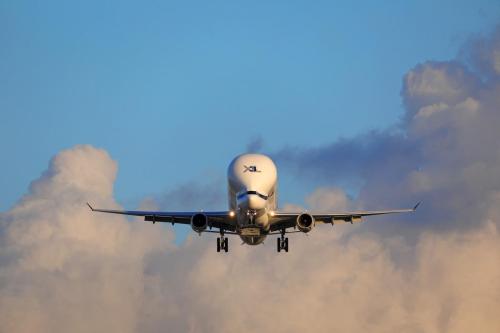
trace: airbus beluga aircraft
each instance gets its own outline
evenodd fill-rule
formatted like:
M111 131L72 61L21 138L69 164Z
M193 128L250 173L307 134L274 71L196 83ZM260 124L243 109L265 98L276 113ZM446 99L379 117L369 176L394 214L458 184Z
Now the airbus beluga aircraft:
M125 211L119 210L97 209L88 204L91 210L97 212L119 214L144 217L144 220L154 223L159 222L190 224L192 229L198 233L209 232L221 234L217 239L217 252L229 251L228 238L224 235L238 235L247 245L256 245L262 243L268 235L280 235L277 239L277 252L283 250L288 252L288 237L284 236L289 233L301 232L306 233L310 232L316 224L325 223L332 224L361 222L363 216L368 216L411 212L415 211L418 205L411 209L372 211L337 212L327 213L301 212L282 212L278 210L277 201L277 170L275 165L269 157L259 154L244 154L236 157L230 164L227 172L228 182L228 190L229 210L225 211L176 212L162 211Z

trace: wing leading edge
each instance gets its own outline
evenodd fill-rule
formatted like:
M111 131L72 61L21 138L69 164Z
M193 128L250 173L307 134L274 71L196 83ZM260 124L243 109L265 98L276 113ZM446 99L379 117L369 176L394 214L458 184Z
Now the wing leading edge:
M234 232L236 229L236 221L233 215L228 211L194 212L176 212L154 211L141 211L119 210L100 209L94 208L87 202L88 207L94 212L117 214L130 216L143 217L145 221L154 222L164 222L174 224L190 224L192 216L199 213L206 215L208 219L208 226L211 228L216 228ZM415 212L420 204L420 201L413 208L407 209L367 211L359 211L335 213L322 213L302 212L298 213L278 212L273 212L270 231L285 230L289 228L296 228L297 217L304 213L310 214L314 219L315 223L337 224L361 222L363 217L370 216Z
M294 227L296 226L296 220L298 216L304 213L310 214L314 219L315 223L339 224L346 223L354 223L361 222L363 217L367 216L371 216L414 212L418 208L421 202L418 202L413 208L407 209L386 210L368 211L359 211L335 213L320 213L306 212L296 213L276 212L274 213L273 222L271 226L271 231L281 230Z
M92 207L88 202L87 204L92 212L106 213L140 217L144 217L144 220L155 223L158 222L164 222L174 224L190 224L192 216L199 213L206 215L208 219L208 226L210 227L233 231L235 230L235 220L229 211L194 212L186 212L146 211L124 210L120 210L100 209Z

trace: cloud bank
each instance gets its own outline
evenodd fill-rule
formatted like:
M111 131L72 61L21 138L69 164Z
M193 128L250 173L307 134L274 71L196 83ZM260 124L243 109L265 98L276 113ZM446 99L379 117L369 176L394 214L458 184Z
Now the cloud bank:
M498 226L497 210L500 185L500 110L500 73L494 65L500 61L500 29L490 38L472 41L467 45L482 45L463 50L463 56L469 61L428 62L417 65L404 76L401 94L406 112L398 125L383 131L375 131L358 137L343 139L326 146L312 148L288 147L277 153L275 157L282 166L303 179L334 184L346 179L352 179L361 184L359 196L355 203L361 207L368 208L408 206L421 200L425 201L419 216L424 216L422 223L428 228L450 230L461 228L477 228L482 222L493 220Z
M259 247L238 246L238 239L232 239L230 255L215 254L214 238L193 236L180 246L175 245L170 227L127 221L123 217L91 214L82 203L91 200L105 206L118 207L112 195L117 166L105 151L89 146L78 146L60 153L53 158L47 171L32 184L28 192L15 207L0 216L0 332L181 332L242 332L259 331L292 332L308 331L391 332L500 332L500 282L500 147L499 143L500 75L495 66L500 50L497 31L493 37L474 42L484 46L465 57L468 62L427 62L416 66L405 75L402 92L406 113L399 125L392 129L336 142L328 146L311 149L288 149L276 154L281 165L309 180L320 178L334 186L341 176L363 179L358 199L350 200L341 189L320 189L308 197L307 205L325 210L361 206L397 206L424 199L423 211L411 218L354 225L317 227L310 236L298 235L291 237L291 252L285 255L274 253L274 239Z

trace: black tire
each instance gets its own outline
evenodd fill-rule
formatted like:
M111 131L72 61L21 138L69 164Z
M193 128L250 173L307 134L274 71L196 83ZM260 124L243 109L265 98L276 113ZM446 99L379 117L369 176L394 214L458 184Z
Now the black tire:
M225 252L228 252L229 248L228 250L228 238L225 238L224 241L224 248Z
M285 252L288 252L288 247L289 241L288 243L288 238L285 238L284 246Z
M281 242L280 238L277 238L277 252L280 252L281 250Z
M217 252L220 252L221 250L221 245L220 238L217 238Z

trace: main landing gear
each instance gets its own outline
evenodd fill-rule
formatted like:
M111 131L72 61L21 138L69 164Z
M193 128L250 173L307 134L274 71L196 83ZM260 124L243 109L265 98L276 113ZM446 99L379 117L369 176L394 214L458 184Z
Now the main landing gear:
M284 250L286 252L288 252L288 237L284 237L285 233L285 230L282 230L280 238L277 238L277 252L281 252L281 250Z
M229 248L228 247L228 238L226 237L224 237L224 233L225 232L221 231L221 236L217 238L217 252L221 252L222 249L224 252L228 252Z

